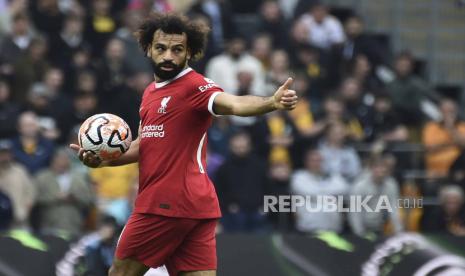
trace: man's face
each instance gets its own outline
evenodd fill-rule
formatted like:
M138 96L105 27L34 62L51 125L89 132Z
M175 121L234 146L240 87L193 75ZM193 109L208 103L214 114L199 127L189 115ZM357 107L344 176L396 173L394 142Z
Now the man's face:
M317 5L319 6L314 7L311 12L314 18L314 20L318 23L322 23L326 16L327 16L328 12L326 7L321 5Z
M40 128L39 122L38 118L34 115L30 113L25 113L20 116L18 123L18 130L21 135L27 137L35 137L39 134Z
M359 18L353 17L347 20L345 24L345 30L348 37L354 38L360 35L363 31L363 24Z
M449 100L443 100L440 105L440 109L442 114L445 119L455 120L457 117L457 113L458 113L456 104L453 101Z
M242 134L234 136L233 136L230 141L230 147L231 151L235 156L240 157L245 157L250 153L251 149L251 142L249 136Z
M401 57L402 58L398 58L395 63L395 70L398 75L398 76L403 77L409 76L413 69L412 59L411 61L409 58Z
M245 50L246 46L244 40L243 40L239 38L235 38L237 39L233 39L229 44L228 48L228 52L233 59L237 59L240 58L240 57Z
M148 55L151 59L152 66L155 74L159 79L164 80L172 79L184 69L188 60L190 59L190 54L187 47L187 37L185 33L181 34L168 34L158 29L154 34L152 44L148 52Z
M380 182L386 177L387 177L389 172L387 167L386 164L382 163L377 163L379 164L374 164L372 167L372 175L375 182Z

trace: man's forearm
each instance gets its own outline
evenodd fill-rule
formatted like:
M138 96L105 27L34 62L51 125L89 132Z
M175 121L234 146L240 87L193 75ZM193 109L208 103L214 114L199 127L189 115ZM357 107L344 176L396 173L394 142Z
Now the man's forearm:
M107 167L120 166L124 165L138 162L139 156L139 139L138 139L134 141L133 141L128 151L119 157L118 159L112 160L103 161L100 166L101 167Z
M231 112L232 113L228 115L247 116L253 116L260 115L276 110L273 96L269 97L263 97L248 95L244 96L237 96L236 100L232 106Z

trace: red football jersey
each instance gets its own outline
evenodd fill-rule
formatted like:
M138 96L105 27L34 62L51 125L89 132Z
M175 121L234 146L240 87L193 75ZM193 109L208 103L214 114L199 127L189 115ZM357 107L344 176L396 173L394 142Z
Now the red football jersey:
M149 85L144 92L140 109L141 127L139 157L139 166L140 170L138 194L135 205L135 212L157 214L171 217L194 218L219 218L221 214L215 189L206 172L206 157L207 131L212 121L214 98L223 90L212 81L188 67L171 80L159 83L154 82Z

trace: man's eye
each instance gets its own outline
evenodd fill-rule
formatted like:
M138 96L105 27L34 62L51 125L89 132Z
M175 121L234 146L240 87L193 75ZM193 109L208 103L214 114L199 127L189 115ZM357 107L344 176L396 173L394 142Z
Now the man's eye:
M163 47L159 46L158 45L155 49L158 51L162 51L165 49Z
M182 52L182 50L178 48L179 49L174 49L175 54L176 53L178 53Z

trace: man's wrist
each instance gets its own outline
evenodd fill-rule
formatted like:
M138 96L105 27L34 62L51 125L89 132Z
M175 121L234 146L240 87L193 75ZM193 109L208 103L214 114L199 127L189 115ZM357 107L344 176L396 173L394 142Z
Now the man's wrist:
M272 111L277 110L279 109L277 99L276 101L276 97L274 94L273 96L269 98L269 99L271 103L271 105Z

